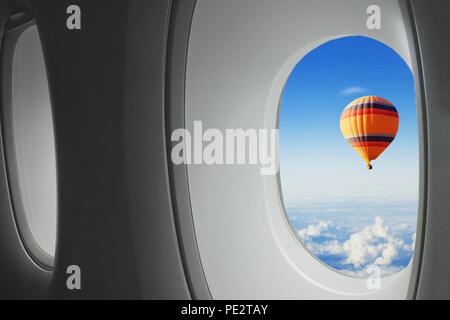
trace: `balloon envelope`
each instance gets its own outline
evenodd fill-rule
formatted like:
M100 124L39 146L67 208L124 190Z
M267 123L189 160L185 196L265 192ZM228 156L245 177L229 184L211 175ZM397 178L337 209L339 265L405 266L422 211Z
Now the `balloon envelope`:
M362 157L368 165L380 155L390 144L394 139L397 133L399 124L399 118L397 110L392 103L382 98L374 96L364 96L353 101L343 110L340 121L340 127L343 135L350 144Z

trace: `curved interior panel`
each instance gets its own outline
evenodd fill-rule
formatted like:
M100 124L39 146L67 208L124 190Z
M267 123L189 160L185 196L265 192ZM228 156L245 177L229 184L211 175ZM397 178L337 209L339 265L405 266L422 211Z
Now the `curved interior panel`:
M51 267L53 263L53 257L55 252L57 204L56 196L56 167L52 112L45 66L38 30L33 24L21 33L17 40L12 58L11 106L5 108L5 135L7 148L8 168L13 204L19 230L26 248L37 262L47 267Z
M368 28L367 19L371 16L366 11L373 1L322 1L198 0L191 28L186 76L186 128L194 133L194 121L202 121L203 129L214 128L224 132L228 129L276 129L280 99L285 84L294 67L305 55L318 46L330 40L352 35L361 35L381 41L396 51L411 68L411 58L406 27L410 23L404 21L398 1L378 2L382 17L380 29ZM218 299L352 299L406 299L412 265L398 273L381 279L380 285L372 286L364 279L347 276L328 268L312 256L298 241L285 216L277 175L262 176L258 165L215 165L193 164L188 166L189 185L196 236L206 278L213 298Z

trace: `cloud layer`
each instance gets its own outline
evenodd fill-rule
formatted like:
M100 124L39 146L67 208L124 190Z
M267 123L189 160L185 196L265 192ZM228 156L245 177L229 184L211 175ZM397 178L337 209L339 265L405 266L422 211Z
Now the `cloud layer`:
M360 275L364 268L370 265L377 265L383 268L383 274L388 275L399 271L405 266L399 266L394 263L397 259L413 256L415 233L411 237L412 243L408 244L402 239L391 234L390 229L379 215L378 216L374 218L373 223L362 228L362 230L344 235L339 231L341 227L333 224L331 221L320 221L298 230L298 234L310 251L326 262L329 258L338 259L337 264L340 270L349 273ZM334 230L330 230L333 226Z

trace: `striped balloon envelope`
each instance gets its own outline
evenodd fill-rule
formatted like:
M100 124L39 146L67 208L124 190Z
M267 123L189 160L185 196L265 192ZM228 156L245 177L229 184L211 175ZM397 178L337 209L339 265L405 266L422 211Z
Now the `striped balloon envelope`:
M343 110L340 121L340 127L343 135L353 148L360 154L367 164L367 169L372 169L371 161L376 159L391 143L394 139L397 133L399 125L399 118L397 110L392 103L382 98L374 96L364 96L353 101Z

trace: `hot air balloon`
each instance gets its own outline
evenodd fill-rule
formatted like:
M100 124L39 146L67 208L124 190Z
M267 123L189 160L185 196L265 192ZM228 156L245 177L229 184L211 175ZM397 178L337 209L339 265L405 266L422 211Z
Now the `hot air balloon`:
M397 133L399 124L399 118L397 110L392 103L382 98L374 96L364 96L353 101L343 110L340 121L340 127L343 135L350 144L362 157L366 161L368 170L372 169L371 161L376 159L390 144L394 139Z

